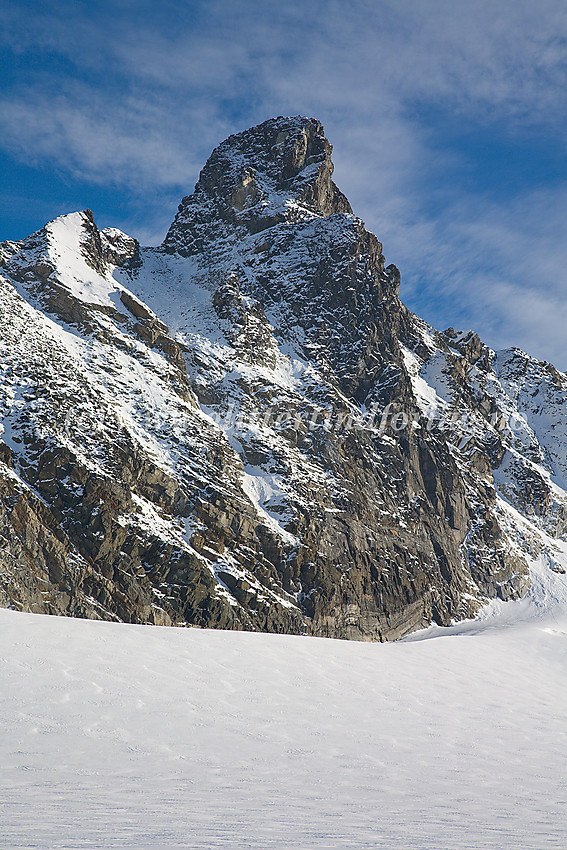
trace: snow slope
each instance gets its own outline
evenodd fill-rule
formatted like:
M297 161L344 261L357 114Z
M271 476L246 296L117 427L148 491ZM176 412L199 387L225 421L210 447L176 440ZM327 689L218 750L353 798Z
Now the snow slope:
M17 848L187 847L192 848L383 848L465 850L504 848L542 850L567 847L567 793L564 770L567 714L567 580L535 564L531 595L520 602L494 603L481 620L428 630L396 644L373 644L276 635L138 626L25 614L0 609L2 721L0 748L4 793L0 807L1 847Z

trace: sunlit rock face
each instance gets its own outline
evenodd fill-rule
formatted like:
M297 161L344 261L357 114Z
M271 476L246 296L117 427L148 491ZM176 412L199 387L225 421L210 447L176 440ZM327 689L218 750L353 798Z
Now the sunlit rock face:
M314 119L294 118L278 118L247 131L230 137L215 149L202 171L193 194L183 199L164 243L165 248L183 255L197 253L218 240L220 232L227 236L234 232L240 236L272 228L277 224L342 213L353 213L349 203L332 181L331 145L325 137L322 125Z
M567 377L516 349L494 353L473 332L437 331L409 312L399 300L400 274L332 181L331 147L318 120L279 117L226 140L210 155L192 195L184 198L162 246L144 249L117 229L98 230L90 210L61 217L25 240L0 246L0 396L3 431L0 446L0 604L33 611L136 622L302 633L352 639L391 640L435 621L441 624L472 615L490 598L512 599L527 592L529 560L544 555L553 571L565 569L554 543L567 529Z

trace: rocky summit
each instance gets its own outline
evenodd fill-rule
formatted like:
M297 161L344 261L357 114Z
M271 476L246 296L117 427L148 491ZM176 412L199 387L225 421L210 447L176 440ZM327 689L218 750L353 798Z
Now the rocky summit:
M493 352L472 332L433 329L407 309L399 298L400 275L332 180L331 147L318 120L297 117L274 119L227 139L212 152L191 195L183 199L162 246L146 248L116 229L99 230L89 210L59 217L25 240L0 245L0 605L21 610L129 622L256 630L369 640L395 639L424 626L472 616L491 599L517 599L530 588L530 563L538 559L558 573L567 569L567 376L516 349Z

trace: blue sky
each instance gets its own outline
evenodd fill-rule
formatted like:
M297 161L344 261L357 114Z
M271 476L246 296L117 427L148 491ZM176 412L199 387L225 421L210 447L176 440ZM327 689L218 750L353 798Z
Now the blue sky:
M516 345L567 370L567 172L565 150L567 123L567 5L561 0L361 0L161 2L59 0L51 3L0 1L0 239L20 239L62 212L91 207L99 226L116 225L148 245L160 242L182 196L190 192L211 149L227 135L279 114L308 114L320 118L334 147L335 178L356 211L383 242L386 261L397 263L402 273L402 297L410 307L438 327L475 328L493 348Z

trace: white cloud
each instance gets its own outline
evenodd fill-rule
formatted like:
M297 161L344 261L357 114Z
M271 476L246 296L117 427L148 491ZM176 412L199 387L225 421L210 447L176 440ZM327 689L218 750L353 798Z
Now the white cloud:
M190 146L184 146L182 135L173 131L171 118L164 114L160 104L125 97L110 103L93 91L80 90L71 94L45 97L2 99L0 106L3 146L16 153L30 165L50 161L75 176L101 183L108 182L133 187L141 181L143 185L187 185L200 164ZM196 119L197 126L208 121L204 106Z
M400 243L396 248L406 259L402 293L409 305L438 326L454 325L463 329L473 327L494 348L518 345L536 356L550 360L563 369L567 369L567 349L565 345L565 329L567 325L567 242L563 237L567 215L567 183L551 191L533 191L520 196L512 203L504 205L486 197L456 202L437 219L428 221L420 220L403 229L392 232L392 240Z

